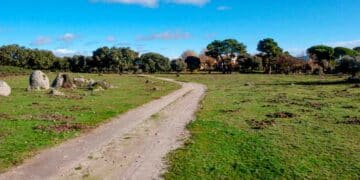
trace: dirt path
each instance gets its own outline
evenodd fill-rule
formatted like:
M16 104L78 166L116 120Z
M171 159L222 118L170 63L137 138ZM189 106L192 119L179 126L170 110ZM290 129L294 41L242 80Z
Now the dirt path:
M73 139L53 148L43 151L32 159L28 160L22 165L0 175L0 180L17 179L81 179L85 178L96 179L159 179L166 166L163 159L168 152L181 146L187 135L185 127L190 121L194 119L194 115L202 98L206 90L205 86L193 83L181 83L182 88L168 95L132 110L114 119L108 123L83 136ZM163 80L175 82L169 79L159 78Z

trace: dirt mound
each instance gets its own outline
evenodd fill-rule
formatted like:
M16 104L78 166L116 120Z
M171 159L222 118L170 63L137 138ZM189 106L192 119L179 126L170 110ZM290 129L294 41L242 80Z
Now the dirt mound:
M276 124L275 120L267 120L259 121L252 119L254 120L250 120L246 122L251 126L252 129L264 129L270 126L272 126Z
M360 117L351 117L347 116L346 118L345 116L345 121L341 122L344 124L359 125L360 125Z
M296 117L296 115L292 113L288 112L276 112L278 113L267 114L266 116L270 118L291 118Z

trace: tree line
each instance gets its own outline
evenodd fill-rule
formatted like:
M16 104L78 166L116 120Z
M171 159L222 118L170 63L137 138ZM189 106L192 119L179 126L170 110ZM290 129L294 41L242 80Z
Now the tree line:
M270 74L275 73L310 73L314 74L331 73L336 73L340 72L347 73L357 76L360 70L360 46L353 49L342 47L331 47L323 45L313 46L307 49L308 61L294 57L282 49L274 39L268 38L259 41L257 48L258 54L252 55L248 53L246 45L234 39L216 40L209 43L204 51L199 54L191 50L187 50L177 59L172 60L158 53L153 52L141 54L127 47L101 47L92 52L92 56L75 55L71 57L57 57L50 51L28 48L17 45L8 45L0 47L0 65L17 66L32 69L37 69L57 71L66 71L90 73L92 72L103 73L142 72L148 73L167 72L171 71L179 73L183 71L206 71L210 73L214 71L219 71L225 74L237 71L246 73L255 72L262 72Z

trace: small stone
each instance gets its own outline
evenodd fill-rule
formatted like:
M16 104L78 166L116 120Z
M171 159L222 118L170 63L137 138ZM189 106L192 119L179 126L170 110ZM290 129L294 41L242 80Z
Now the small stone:
M54 96L65 96L65 94L64 93L59 91L55 89L50 89L52 90L48 93Z

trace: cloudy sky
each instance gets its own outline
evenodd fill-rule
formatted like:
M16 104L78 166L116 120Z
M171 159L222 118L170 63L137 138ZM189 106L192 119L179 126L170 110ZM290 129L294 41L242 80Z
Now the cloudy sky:
M247 45L249 52L256 53L256 43L263 38L272 37L285 49L296 55L301 54L307 47L317 44L338 45L351 47L360 46L360 0L354 0L50 0L2 0L0 8L0 45L11 44L19 44L27 47L51 50L59 56L78 54L85 54L90 55L93 50L101 46L113 46L130 47L142 53L151 51L161 53L171 58L178 57L185 49L192 49L200 52L210 42L215 39L235 38Z

